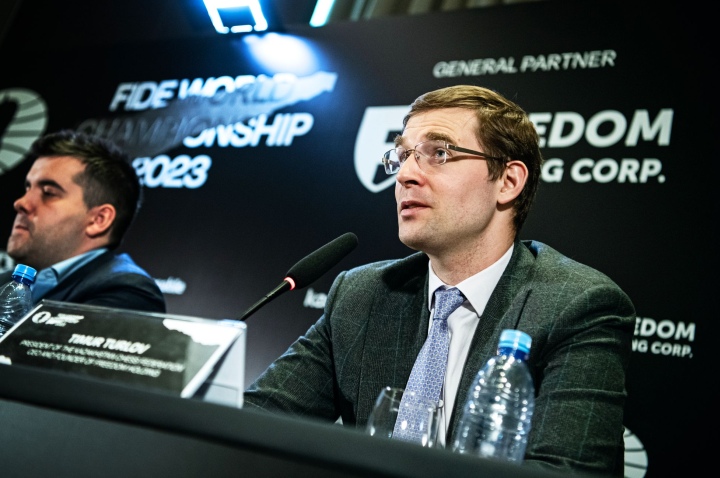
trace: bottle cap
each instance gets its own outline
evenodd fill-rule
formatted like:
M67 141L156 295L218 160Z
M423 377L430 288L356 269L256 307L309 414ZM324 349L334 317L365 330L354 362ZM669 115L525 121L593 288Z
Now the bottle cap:
M511 329L506 329L502 331L499 342L499 347L509 347L517 349L529 354L530 347L533 339L526 333L519 330Z
M16 276L27 279L34 283L37 271L32 267L21 264L17 264L12 275L14 277Z

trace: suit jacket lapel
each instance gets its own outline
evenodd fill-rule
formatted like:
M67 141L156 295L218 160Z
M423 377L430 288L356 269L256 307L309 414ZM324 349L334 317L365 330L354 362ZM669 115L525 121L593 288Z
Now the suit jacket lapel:
M534 262L534 256L520 241L516 241L511 259L492 294L480 319L471 343L466 362L463 369L458 391L452 413L451 422L447 435L448 439L452 437L461 415L467 396L467 392L472 385L478 372L488 358L495 355L497 350L497 344L501 331L506 328L516 328L525 303L531 291L528 279Z
M415 360L427 337L429 320L429 312L427 308L427 256L420 254L415 254L403 262L411 261L416 263L409 274L405 273L394 275L392 270L384 276L383 284L378 285L379 290L369 314L365 346L363 350L362 369L358 390L358 417L368 417L376 399L382 388L386 386L405 387ZM403 266L399 265L398 269L403 270Z

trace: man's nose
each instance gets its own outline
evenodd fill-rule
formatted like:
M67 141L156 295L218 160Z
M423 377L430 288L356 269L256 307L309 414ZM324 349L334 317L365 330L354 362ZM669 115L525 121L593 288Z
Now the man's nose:
M19 198L14 201L13 206L16 212L28 212L30 208L31 202L28 196L27 192Z
M406 160L402 163L400 168L397 174L397 182L403 183L409 180L415 179L422 171L420 167L420 160L416 151L412 149Z

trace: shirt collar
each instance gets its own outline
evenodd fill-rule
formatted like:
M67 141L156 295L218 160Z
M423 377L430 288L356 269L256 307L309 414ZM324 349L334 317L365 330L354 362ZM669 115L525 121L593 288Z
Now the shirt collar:
M44 297L49 291L53 289L65 278L73 272L98 256L108 249L100 248L79 255L60 262L50 267L41 270L37 273L35 282L31 288L32 291L33 303L36 303Z
M99 248L81 254L55 264L49 268L55 273L58 283L68 276L73 272L89 262L107 250L107 248Z
M499 260L488 267L474 275L464 280L455 286L460 290L476 312L478 316L482 315L485 307L491 295L507 266L510 261L514 247L514 243ZM433 270L431 262L429 262L428 299L428 309L432 311L434 291L438 288L443 286L450 287L437 277Z

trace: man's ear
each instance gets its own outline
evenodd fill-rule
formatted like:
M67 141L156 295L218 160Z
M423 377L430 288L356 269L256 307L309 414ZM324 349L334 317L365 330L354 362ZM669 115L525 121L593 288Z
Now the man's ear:
M116 215L116 210L114 206L110 204L104 204L91 208L88 212L88 223L86 227L86 233L90 238L95 238L109 233L110 229L114 222Z
M527 166L521 161L514 160L507 163L505 170L501 179L501 185L498 200L499 204L507 204L514 200L519 195L523 189L527 180L528 174Z

